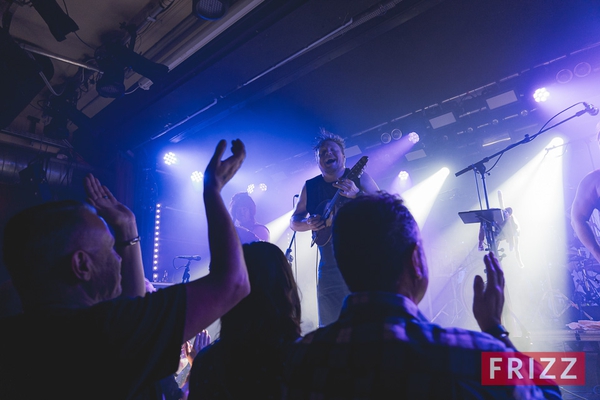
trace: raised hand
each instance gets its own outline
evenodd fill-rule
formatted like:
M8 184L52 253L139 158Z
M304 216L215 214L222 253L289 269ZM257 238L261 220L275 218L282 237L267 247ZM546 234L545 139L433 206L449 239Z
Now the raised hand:
M232 178L242 165L246 155L245 147L241 140L237 139L232 141L231 152L232 150L232 156L224 160L221 160L226 148L227 144L225 140L221 140L218 144L214 153L205 171L204 178L204 185L205 189L209 188L213 188L220 192L224 185Z
M473 310L474 316L481 330L484 331L500 324L502 311L504 303L504 286L505 284L504 275L497 258L491 251L484 258L487 276L487 282L485 285L482 276L476 275L474 281L474 289Z
M196 335L193 347L194 351L197 353L204 348L210 344L211 337L207 330L203 330Z
M99 216L103 218L107 224L113 227L126 225L135 222L135 217L131 210L117 200L106 186L102 185L99 180L90 173L84 179L84 186L87 196L87 200L97 211Z
M131 210L117 200L106 186L101 185L100 181L89 173L84 180L84 186L87 196L87 201L96 208L98 215L103 218L112 229L116 239L115 249L122 259L121 277L122 295L128 297L144 296L146 292L143 265L135 216Z

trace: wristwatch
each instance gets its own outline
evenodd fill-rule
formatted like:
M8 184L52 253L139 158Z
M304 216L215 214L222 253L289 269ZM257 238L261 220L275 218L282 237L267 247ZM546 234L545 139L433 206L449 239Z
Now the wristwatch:
M495 326L484 331L484 333L490 334L492 336L498 339L503 339L508 337L509 333L503 325L499 324Z

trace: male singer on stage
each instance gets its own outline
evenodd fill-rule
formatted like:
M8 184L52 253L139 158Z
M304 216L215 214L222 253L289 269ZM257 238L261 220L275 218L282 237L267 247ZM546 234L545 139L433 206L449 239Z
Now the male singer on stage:
M312 229L313 233L320 231L327 232L330 228L330 219L326 221L320 217L327 202L333 198L339 188L343 200L355 198L363 193L373 193L379 190L378 186L370 176L364 171L359 178L351 179L345 178L351 170L346 167L345 147L344 140L339 136L326 131L322 129L316 145L314 149L316 158L321 174L305 182L290 223L291 228L295 231L307 231ZM343 300L349 291L339 271L334 255L331 239L325 244L319 246L320 258L318 270L317 297L320 327L338 320Z

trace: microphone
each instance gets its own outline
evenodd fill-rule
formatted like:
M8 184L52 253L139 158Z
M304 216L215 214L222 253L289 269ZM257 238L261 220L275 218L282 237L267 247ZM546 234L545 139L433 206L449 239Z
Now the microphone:
M174 257L176 258L190 260L199 261L201 260L201 256L197 255L182 255Z
M586 112L592 116L595 116L599 114L599 109L592 104L589 104L585 102L583 102L583 104L585 108L585 112Z

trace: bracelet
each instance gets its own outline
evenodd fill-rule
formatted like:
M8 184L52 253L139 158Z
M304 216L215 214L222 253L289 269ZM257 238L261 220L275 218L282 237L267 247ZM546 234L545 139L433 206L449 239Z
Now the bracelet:
M503 339L508 337L509 333L503 325L500 324L484 331L484 333L490 334L492 336L498 339Z
M132 238L133 239L123 241L118 244L119 246L124 247L134 245L137 243L139 243L141 239L140 236L136 236L138 237Z

